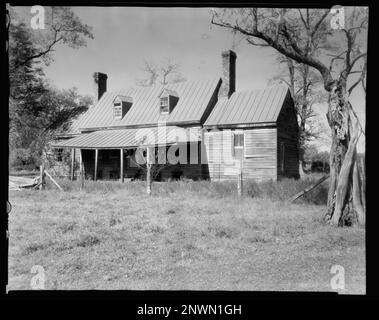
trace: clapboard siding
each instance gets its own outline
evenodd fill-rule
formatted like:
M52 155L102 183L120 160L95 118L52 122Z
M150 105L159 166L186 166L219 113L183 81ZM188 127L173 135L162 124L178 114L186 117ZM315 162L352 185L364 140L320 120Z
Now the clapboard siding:
M259 180L276 179L277 175L277 145L276 141L277 135L276 128L257 128L243 130L244 138L243 180L252 179ZM204 134L205 146L208 159L208 164L209 176L211 180L236 180L240 169L240 161L235 159L233 155L233 130L224 130L216 132L211 131Z
M278 138L277 136L278 145L277 143L278 161L277 163L278 167L278 178L285 177L292 177L299 178L299 155L298 142L299 132L296 113L294 108L292 99L288 98L285 101L282 109L278 117L277 126L277 130Z
M290 95L288 95L280 112L276 123L258 127L247 127L237 130L244 133L243 158L242 163L244 180L251 179L258 181L271 179L275 180L282 177L299 177L298 128L296 115ZM187 164L167 165L161 172L158 179L166 180L172 178L184 177L192 179L210 178L212 180L236 180L240 172L241 161L235 158L234 151L234 134L237 129L228 129L207 131L199 126L192 129L202 135L203 145L197 143L191 145L187 144ZM99 170L98 177L105 179L118 179L120 175L120 150L100 150L98 166ZM124 164L124 178L143 178L144 172L137 166L133 164L134 156L125 155ZM83 158L86 177L93 178L94 168L94 150L83 150ZM197 148L197 153L193 153L193 147Z
M254 129L244 130L244 137L245 141L244 150L243 174L246 179L263 180L276 179L277 173L277 140L276 142L277 133L276 128L264 128L258 129Z

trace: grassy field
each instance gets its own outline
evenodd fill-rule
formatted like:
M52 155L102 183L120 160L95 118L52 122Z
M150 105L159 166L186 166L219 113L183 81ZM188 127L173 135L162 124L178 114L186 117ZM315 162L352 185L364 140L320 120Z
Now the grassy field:
M323 224L324 205L325 191L321 188L300 203L290 204L282 201L304 187L309 181L256 184L246 184L246 196L238 199L234 183L216 183L179 181L153 184L153 194L150 198L144 194L144 183L86 182L85 190L79 191L77 182L60 181L66 192L60 192L52 187L42 191L12 191L9 198L14 208L10 215L9 281L8 290L30 289L32 265L41 265L46 273L45 289L138 289L215 290L245 290L332 291L330 284L332 265L342 265L345 270L345 289L340 293L365 293L365 230L361 228L335 228Z

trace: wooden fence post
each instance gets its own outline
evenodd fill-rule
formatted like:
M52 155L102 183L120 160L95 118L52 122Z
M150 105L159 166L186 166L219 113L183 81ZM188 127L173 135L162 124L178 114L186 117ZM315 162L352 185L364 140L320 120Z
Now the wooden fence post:
M151 147L147 146L147 151L146 156L147 154L146 161L146 178L147 194L150 195L151 195L151 183L152 185L151 176L151 166L152 164L150 162L150 148Z
M243 166L242 159L240 159L239 167L238 180L238 196L242 196L243 192Z
M44 165L43 163L40 167L40 184L39 189L42 190L45 188L45 174L44 170L45 171Z

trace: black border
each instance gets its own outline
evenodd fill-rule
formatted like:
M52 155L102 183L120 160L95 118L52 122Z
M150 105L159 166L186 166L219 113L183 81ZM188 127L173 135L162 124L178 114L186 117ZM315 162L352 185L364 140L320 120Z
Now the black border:
M341 295L329 292L287 292L209 291L76 291L11 291L6 294L6 285L8 281L8 241L7 236L8 216L6 212L6 201L8 197L8 161L4 162L1 168L0 190L2 199L0 203L1 207L1 272L2 298L9 301L24 300L47 300L51 301L60 299L69 300L128 300L134 307L125 311L124 316L130 311L132 316L136 316L136 307L145 303L177 306L181 303L209 303L213 301L219 304L242 304L244 309L243 316L247 314L255 315L254 309L246 303L256 300L265 301L272 300L283 301L299 300L303 301L316 300L367 300L378 299L378 275L379 269L375 264L375 233L377 214L371 210L372 215L367 214L366 223L366 295ZM234 2L210 1L206 2L196 1L159 1L155 2L139 1L122 2L118 1L73 1L67 0L62 4L58 4L53 1L10 1L10 5L16 6L23 5L36 5L95 6L128 6L151 7L250 7L254 6L271 7L298 7L321 8L330 7L338 4L343 6L356 5L369 6L368 63L370 70L367 74L366 112L373 113L375 107L375 99L370 105L369 98L374 98L369 94L373 78L373 65L376 55L374 51L373 41L375 36L376 27L374 2L366 1L311 2L293 1L282 3L276 1L269 3L260 1L255 3L248 1L241 0ZM9 129L8 114L9 81L8 74L3 70L8 70L8 58L4 49L1 51L2 75L2 104L0 120L1 140L2 160L9 159L4 157L6 150L9 155L8 133ZM375 117L366 115L366 161L368 169L373 158L367 156L371 152L367 148L369 125L369 121L374 121ZM7 37L5 24L1 23L1 36L4 44ZM6 11L5 3L0 9L4 20ZM375 179L367 176L367 186ZM371 203L366 195L368 207ZM366 187L369 195L370 189Z

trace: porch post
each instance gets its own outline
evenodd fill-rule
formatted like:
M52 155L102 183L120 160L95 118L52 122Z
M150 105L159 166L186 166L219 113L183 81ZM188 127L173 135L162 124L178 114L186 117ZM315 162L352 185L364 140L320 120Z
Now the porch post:
M74 175L75 169L74 171L75 163L75 148L72 148L71 155L71 167L70 178L72 182L74 179Z
M97 179L98 167L98 151L100 150L96 149L95 150L95 159L94 174L94 181L98 180Z
M123 184L124 180L124 150L122 147L120 150L120 180Z
M82 149L79 149L80 153L80 178L81 182L80 183L80 189L81 191L84 187L84 175L83 160Z

